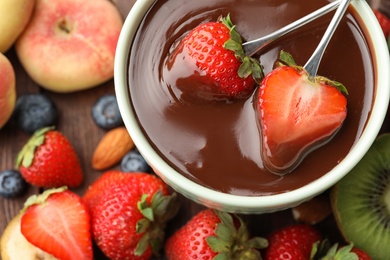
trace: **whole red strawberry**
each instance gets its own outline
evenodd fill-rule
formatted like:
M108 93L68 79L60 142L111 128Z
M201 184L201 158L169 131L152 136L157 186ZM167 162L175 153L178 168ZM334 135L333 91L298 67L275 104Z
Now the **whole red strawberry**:
M180 229L171 236L166 243L165 248L166 257L170 260L193 259L214 259L215 256L219 259L261 259L261 255L257 249L261 249L266 247L268 243L265 239L256 237L251 239L245 225L239 217L227 213L206 209L199 212Z
M263 76L262 68L258 60L250 57L246 56L242 48L242 40L228 16L217 22L209 22L201 24L190 31L180 42L171 54L167 60L166 68L168 72L165 79L169 85L176 85L185 94L190 96L208 100L220 100L244 98L249 96L253 92L256 82L261 80ZM181 79L189 77L193 77L192 80L182 83ZM184 68L190 68L183 75Z
M25 204L24 212L21 219L21 232L28 241L35 246L61 260L92 260L93 258L90 217L89 213L82 199L76 194L64 188L53 189L48 190L38 196L34 195L27 200Z
M103 253L112 260L118 259L122 260L129 259L149 259L153 253L158 254L163 244L164 236L164 231L167 221L173 217L177 211L177 203L175 194L169 195L168 187L158 178L154 175L143 173L135 173L107 172L88 189L84 197L92 216L92 232L94 240Z
M55 130L51 127L48 127L37 130L31 137L19 153L16 160L16 166L19 170L26 181L35 186L48 188L65 186L74 187L78 186L82 183L83 175L79 160L73 147L66 137L60 132Z
M318 76L311 78L303 68L296 65L291 55L282 51L280 57L282 65L267 74L261 84L256 97L258 119L262 140L261 154L264 166L274 173L283 174L290 172L298 166L307 153L326 143L337 131L345 120L347 113L347 101L343 93L347 92L344 86L340 83Z
M265 260L283 260L287 259L292 260L309 260L313 245L317 242L321 240L321 236L319 232L312 226L303 224L297 224L295 225L290 225L277 230L269 236L268 240L269 244L265 251Z
M388 39L390 35L390 19L385 15L381 12L379 10L373 9L373 11L380 25L386 39Z

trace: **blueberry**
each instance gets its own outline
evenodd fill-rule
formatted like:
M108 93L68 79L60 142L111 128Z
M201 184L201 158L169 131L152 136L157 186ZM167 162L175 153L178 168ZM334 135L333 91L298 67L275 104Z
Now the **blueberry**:
M16 197L23 194L27 187L28 186L26 182L23 178L19 171L15 170L5 170L1 172L0 173L0 195L4 197L9 198Z
M123 125L123 121L119 109L115 95L110 94L106 94L97 99L97 101L93 104L92 109L92 116L96 124L100 127L104 129L109 130L119 126Z
M124 172L150 172L151 168L140 153L136 150L132 150L129 152L122 158L121 163L121 170Z
M30 134L43 127L55 125L57 118L57 109L54 103L50 98L43 94L40 93L24 94L18 98L16 103L14 113L14 117L19 127L26 132Z

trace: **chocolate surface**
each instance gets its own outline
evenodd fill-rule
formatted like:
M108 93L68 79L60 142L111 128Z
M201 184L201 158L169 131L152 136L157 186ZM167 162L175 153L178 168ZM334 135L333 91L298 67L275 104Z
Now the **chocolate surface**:
M307 156L296 170L286 175L278 177L263 168L260 153L260 137L253 105L253 95L247 99L227 104L223 102L209 103L184 103L180 101L180 91L167 87L163 73L164 61L174 42L188 31L203 22L217 20L220 15L230 14L232 20L244 41L251 40L271 32L329 3L324 0L309 1L305 0L200 0L196 1L182 0L158 0L152 7L139 28L130 53L129 72L130 98L140 124L145 134L161 156L174 168L185 176L207 187L230 194L253 196L280 193L298 188L320 177L330 170L342 160L360 136L369 117L373 99L375 75L369 45L364 39L364 30L360 27L361 21L354 17L351 6L341 22L326 51L319 68L318 74L343 83L349 90L346 121L335 137L328 143ZM270 72L282 49L292 54L298 64L304 65L318 44L333 14L331 13L278 40L257 56L264 67L264 73Z

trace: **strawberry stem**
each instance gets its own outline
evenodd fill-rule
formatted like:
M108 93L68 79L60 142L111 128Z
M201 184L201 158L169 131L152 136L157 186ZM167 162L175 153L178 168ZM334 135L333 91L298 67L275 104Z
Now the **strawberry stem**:
M299 71L303 71L308 74L305 69L301 66L297 65L292 55L285 51L281 50L278 63L277 62L278 66L287 66L292 67ZM312 81L335 87L338 90L342 93L348 95L348 91L346 87L341 83L337 81L331 80L325 77L317 75L314 79L311 79L310 75L308 78Z
M249 232L245 224L241 218L235 215L220 211L215 211L221 222L217 226L215 232L215 236L210 236L206 238L206 240L211 249L218 254L214 259L262 259L258 249L262 249L268 246L268 241L265 239L260 237L256 237L249 240ZM240 221L237 227L236 224L235 220Z
M66 186L62 186L62 187L50 189L43 192L43 193L36 195L36 194L29 197L24 204L24 206L22 210L23 213L27 208L36 204L42 204L46 202L49 197L53 194L62 192L66 190L67 190L67 188Z
M242 39L240 35L237 31L235 27L230 18L230 14L228 14L227 17L220 17L220 21L229 29L230 33L230 37L224 44L224 49L230 50L234 52L235 56L241 63L238 73L239 77L243 78L247 78L251 75L257 84L260 83L264 76L263 68L260 63L260 61L245 54L245 53L242 47Z
M34 157L34 155L36 148L43 144L45 139L45 134L49 131L53 130L55 126L50 126L52 127L46 127L39 129L33 133L33 134L28 141L23 147L21 151L17 154L16 161L16 168L19 168L20 165L22 165L26 168L27 168L32 164Z
M140 234L143 233L142 237L138 243L134 253L140 257L145 252L149 245L150 245L154 254L157 256L162 247L165 234L164 229L167 222L169 220L175 216L179 208L176 192L169 196L164 196L161 191L157 191L153 196L150 203L146 199L150 196L147 194L142 195L141 199L138 203L138 208L144 217L144 218L139 220L136 224L136 232Z

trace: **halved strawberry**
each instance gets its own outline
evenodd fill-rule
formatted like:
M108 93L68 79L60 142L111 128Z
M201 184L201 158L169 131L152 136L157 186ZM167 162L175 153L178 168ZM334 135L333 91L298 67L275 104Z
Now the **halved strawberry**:
M72 260L77 259L81 260L86 259L93 259L90 216L84 203L78 195L63 187L61 188L48 190L37 196L33 195L26 201L23 215L21 219L21 232L30 243L48 253L59 259L65 260L67 259Z
M259 89L257 99L257 108L259 124L261 128L262 144L262 157L264 166L274 173L283 174L292 171L301 161L308 152L326 143L336 132L341 126L347 115L347 100L341 92L346 92L345 87L340 83L318 76L312 80L304 69L295 65L294 59L288 54L282 51L281 58L283 64L266 75Z

